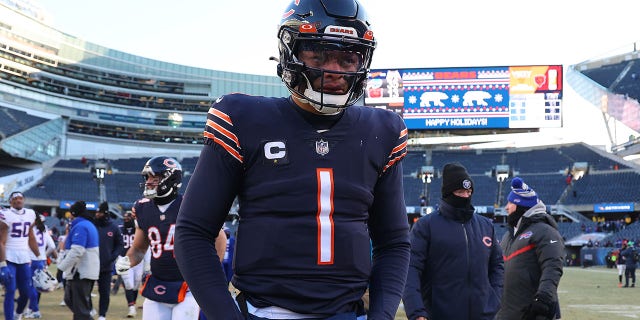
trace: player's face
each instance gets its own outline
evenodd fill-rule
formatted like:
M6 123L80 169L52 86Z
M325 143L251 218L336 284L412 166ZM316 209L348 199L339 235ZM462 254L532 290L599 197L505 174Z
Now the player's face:
M19 210L23 208L24 206L24 197L20 196L17 196L10 200L10 203L11 207L12 207Z
M145 183L145 189L149 190L153 190L157 187L161 180L160 176L154 175L148 175L146 180Z
M470 189L459 189L454 191L453 190L453 194L459 197L464 198L469 198L472 194L472 190Z
M301 46L297 58L312 70L306 71L307 76L314 90L325 93L337 95L342 95L348 93L350 81L346 81L349 76L344 73L350 73L357 72L363 66L363 57L359 52L344 50L335 46L319 43L309 43Z
M514 203L508 202L505 207L505 211L509 214L515 212L517 206Z

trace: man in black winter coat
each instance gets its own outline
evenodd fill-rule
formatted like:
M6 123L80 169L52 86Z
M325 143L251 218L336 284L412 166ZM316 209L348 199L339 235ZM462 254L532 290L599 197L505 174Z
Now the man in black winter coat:
M624 288L629 287L629 281L631 278L631 287L635 287L636 277L636 268L638 260L634 241L629 241L627 244L627 248L621 251L620 255L623 259L625 265L625 269L624 273L625 277L625 283Z
M110 218L107 201L100 204L99 209L96 213L94 221L98 231L99 237L100 267L100 272L98 281L99 301L99 320L103 320L106 316L110 300L110 289L114 266L115 261L121 252L124 244L122 238L121 232L119 228Z
M504 291L502 297L502 307L497 316L497 320L505 320L520 319L531 320L554 319L559 310L557 290L563 271L564 249L563 239L557 229L557 222L547 213L545 204L539 200L536 192L531 188L519 177L512 179L511 192L508 197L508 203L505 208L508 214L509 231L505 234L501 243L504 256Z
M448 163L442 169L442 197L437 211L421 218L415 223L411 232L411 251L410 264L403 299L407 320L493 320L500 307L504 272L501 249L496 238L493 225L490 219L474 213L475 209L471 203L474 188L472 180L465 167L458 163Z

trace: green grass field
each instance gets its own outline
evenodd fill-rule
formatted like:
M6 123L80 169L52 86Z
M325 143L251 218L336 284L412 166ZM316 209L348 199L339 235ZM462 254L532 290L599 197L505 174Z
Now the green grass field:
M640 288L617 288L617 270L598 267L586 268L573 267L565 268L559 289L559 294L563 319L568 320L588 320L605 319L609 320L628 319L640 319ZM40 306L43 319L50 320L67 320L72 318L71 313L66 306L59 306L63 296L63 290L56 291L42 295ZM122 287L117 294L112 296L109 311L107 315L107 320L126 319L127 307ZM401 306L395 319L407 319ZM134 319L141 319L142 310L138 308L138 314ZM96 309L98 302L97 295L93 300ZM144 298L140 297L138 301L138 305L142 304Z

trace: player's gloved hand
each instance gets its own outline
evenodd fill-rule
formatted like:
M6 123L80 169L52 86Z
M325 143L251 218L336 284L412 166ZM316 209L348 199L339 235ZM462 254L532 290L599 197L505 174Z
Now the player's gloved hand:
M527 307L523 319L528 320L550 319L554 319L556 310L555 309L555 303L549 300L540 297L536 297L532 303Z
M9 270L9 269L6 265L1 267L0 268L0 282L4 285L6 286L10 281L12 277L12 275Z
M119 275L126 275L131 267L130 261L128 257L129 256L119 256L115 264L116 273Z
M40 260L32 260L31 265L35 270L41 270L45 268L44 261Z

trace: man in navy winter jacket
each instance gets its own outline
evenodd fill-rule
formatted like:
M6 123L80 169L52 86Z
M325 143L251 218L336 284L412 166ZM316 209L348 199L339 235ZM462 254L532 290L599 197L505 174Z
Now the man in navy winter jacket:
M106 315L110 301L110 296L111 282L114 269L114 265L116 260L123 249L124 245L120 229L110 218L108 210L109 210L107 201L100 204L99 209L96 213L94 222L97 228L99 236L100 272L98 281L99 301L99 320L102 320Z
M473 183L465 167L457 163L445 164L443 170L442 195L439 210L418 220L411 231L411 254L409 270L403 297L404 307L409 320L492 320L499 310L503 283L503 264L502 251L497 241L491 220L474 213L475 209L471 204L471 196L473 192Z
M637 259L635 244L632 240L627 243L627 248L621 251L620 255L623 259L625 266L625 283L624 288L629 287L629 281L631 278L631 287L635 287L636 279L636 269L638 260Z

